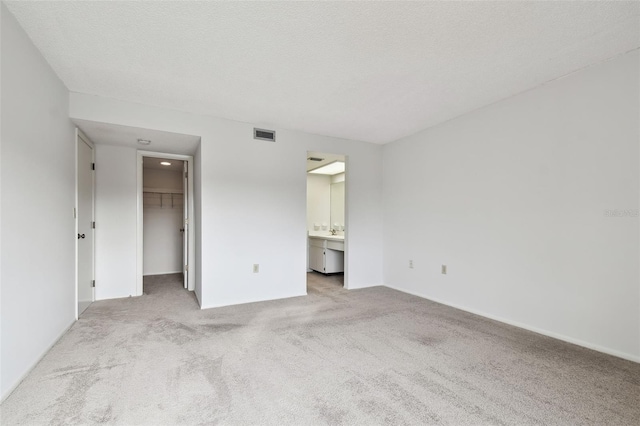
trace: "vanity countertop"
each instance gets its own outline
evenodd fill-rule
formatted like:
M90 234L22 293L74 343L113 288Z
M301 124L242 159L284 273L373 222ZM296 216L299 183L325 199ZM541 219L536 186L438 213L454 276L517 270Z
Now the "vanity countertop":
M344 241L344 235L310 235L307 237L317 239L323 239L333 241Z

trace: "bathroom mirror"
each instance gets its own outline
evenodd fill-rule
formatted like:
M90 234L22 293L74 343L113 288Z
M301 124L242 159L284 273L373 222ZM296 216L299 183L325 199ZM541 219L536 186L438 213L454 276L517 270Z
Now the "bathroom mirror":
M345 218L345 183L343 180L342 182L332 183L330 190L330 228L335 230L335 224L338 223L341 231L344 230Z

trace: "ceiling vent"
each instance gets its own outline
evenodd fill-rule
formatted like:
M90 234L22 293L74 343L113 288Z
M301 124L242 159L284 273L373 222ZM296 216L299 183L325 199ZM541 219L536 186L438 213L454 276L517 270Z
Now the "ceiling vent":
M323 161L325 159L318 157L308 157L308 159L306 160L317 162Z
M262 129L254 128L254 139L275 142L275 131L271 130Z

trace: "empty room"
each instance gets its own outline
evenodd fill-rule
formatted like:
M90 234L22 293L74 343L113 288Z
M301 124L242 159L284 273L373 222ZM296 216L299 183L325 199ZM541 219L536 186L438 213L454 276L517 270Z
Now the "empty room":
M0 421L1 425L96 424L131 425L375 425L632 425L640 419L640 7L638 1L419 1L415 2L1 1L0 282Z

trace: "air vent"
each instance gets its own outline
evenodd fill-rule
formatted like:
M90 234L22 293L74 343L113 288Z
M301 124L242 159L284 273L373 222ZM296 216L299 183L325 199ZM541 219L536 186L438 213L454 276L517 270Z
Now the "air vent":
M308 159L306 160L317 162L323 161L324 160L323 158L315 157L308 157Z
M275 142L275 131L262 129L254 128L254 139L263 140L268 141Z

